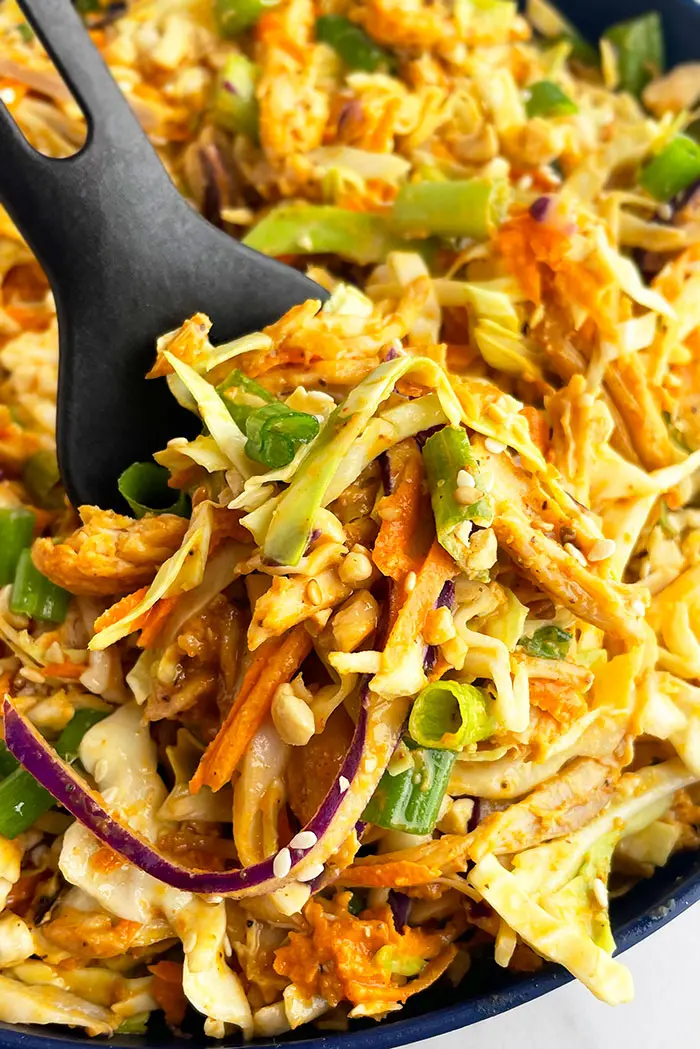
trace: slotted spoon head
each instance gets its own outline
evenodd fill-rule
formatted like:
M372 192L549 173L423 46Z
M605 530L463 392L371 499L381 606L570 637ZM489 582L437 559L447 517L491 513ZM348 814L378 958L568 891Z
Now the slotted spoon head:
M200 310L213 320L212 339L218 343L260 329L306 298L326 298L328 293L300 273L239 244L196 213L174 186L91 40L69 0L20 0L20 5L83 110L90 128L85 146L77 155L57 161L38 154L27 142L4 105L0 102L0 200L43 265L56 299L60 338L57 434L59 466L72 504L122 508L116 485L120 473L133 462L146 460L172 437L191 432L194 418L179 407L163 382L143 379L153 360L156 339Z

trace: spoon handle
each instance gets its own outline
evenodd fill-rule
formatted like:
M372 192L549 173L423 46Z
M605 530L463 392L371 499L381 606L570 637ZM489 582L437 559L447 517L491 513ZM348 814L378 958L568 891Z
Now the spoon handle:
M63 160L46 157L32 149L4 104L0 102L0 199L47 272L55 292L64 291L86 265L86 248L92 251L92 266L100 265L94 255L94 238L85 239L87 221L120 205L130 224L138 225L144 237L157 218L150 202L167 200L172 208L172 195L180 197L69 0L18 0L20 6L81 108L88 123L88 137L81 151ZM112 232L120 225L115 218L105 229Z

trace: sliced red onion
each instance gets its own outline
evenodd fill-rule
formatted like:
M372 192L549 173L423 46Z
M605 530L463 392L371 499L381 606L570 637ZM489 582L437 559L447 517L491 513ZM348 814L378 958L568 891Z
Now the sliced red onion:
M547 196L540 196L532 203L529 209L529 214L535 221L544 222L548 215L552 202L552 198Z
M455 597L455 585L453 580L448 580L444 584L440 594L435 604L435 608L445 607L452 609L454 605ZM434 668L437 661L438 650L436 646L428 645L425 650L423 665L424 674L429 675Z
M475 830L479 823L481 818L481 799L477 797L472 797L473 803L473 808L467 824L467 833L470 833Z
M402 932L407 925L412 902L411 898L404 893L391 889L387 900L392 911L395 927L398 932Z
M442 423L418 432L415 438L420 448L422 449L427 440L436 433L445 427Z
M225 872L188 869L162 855L143 837L126 826L108 812L101 797L68 765L62 761L51 746L6 697L4 705L4 729L6 747L30 773L57 801L102 842L146 873L175 888L196 893L253 896L273 891L295 878L294 866L302 859L308 859L328 832L360 766L366 744L369 700L366 686L362 692L360 713L351 745L335 780L312 820L302 829L313 833L318 844L306 849L290 849L291 869L284 878L276 877L273 868L275 856L246 868Z

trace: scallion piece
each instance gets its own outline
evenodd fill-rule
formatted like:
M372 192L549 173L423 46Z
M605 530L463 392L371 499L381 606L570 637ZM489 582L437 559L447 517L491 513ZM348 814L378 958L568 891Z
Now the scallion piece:
M428 834L434 829L456 756L455 751L420 748L413 744L411 748L414 760L413 766L395 776L384 773L362 817L363 821L391 830L398 830L414 834Z
M218 25L222 35L229 37L235 36L256 23L265 12L265 11L278 6L279 0L215 0L214 8Z
M316 31L317 40L327 44L333 48L347 67L351 69L372 72L382 69L390 72L396 65L394 58L370 37L363 28L341 15L328 14L317 18Z
M450 680L433 682L424 688L414 701L409 720L409 731L412 738L423 747L446 750L459 751L469 744L488 738L494 732L494 725L489 711L490 703L487 694L481 689L469 684Z
M16 614L22 614L41 621L60 623L65 620L71 596L69 592L55 584L40 572L33 563L30 549L26 548L20 553L10 598L10 610Z
M275 402L275 398L260 384L251 379L238 369L234 369L216 388L217 393L221 396L228 411L234 421L242 431L245 431L245 424L250 414L266 404Z
M22 477L24 483L36 505L49 509L58 509L63 506L64 500L60 484L60 477L56 455L53 451L46 449L36 453L28 459L24 467Z
M12 754L8 751L4 742L0 741L0 780L10 775L17 768L19 764Z
M394 203L391 218L394 228L404 233L416 235L435 234L444 236L467 237L477 240L486 240L505 215L509 191L506 181L483 178L474 178L465 180L432 182L428 181L410 183L401 187Z
M235 133L243 133L256 141L258 134L258 105L255 93L256 84L259 74L258 67L244 55L236 53L228 56L219 75L215 99L214 116L218 124Z
M547 79L531 84L527 90L526 109L528 117L554 117L573 114L578 112L578 107L574 101L567 96L557 84Z
M417 955L411 956L402 955L394 944L387 944L378 950L373 960L387 973L408 977L415 976L421 973L427 964L425 959Z
M175 500L176 490L168 486L169 471L155 463L144 462L133 464L122 473L118 482L118 490L130 507L136 517L140 518L149 513L171 513L179 516L188 517L190 513L190 501L186 494L180 490Z
M32 543L35 521L35 515L30 511L20 507L18 508L0 508L0 586L4 586L13 581L21 553Z
M664 45L662 23L658 12L652 11L642 16L618 23L609 28L603 35L615 48L619 78L619 87L635 95L640 95L646 85L664 70Z
M326 254L336 255L363 265L383 260L390 251L401 250L405 251L420 250L425 246L409 242L391 227L388 216L374 212L357 212L332 205L319 205L307 203L282 203L271 209L244 238L243 244L274 257L293 255Z
M565 659L572 640L572 635L566 631L554 625L538 628L531 636L523 636L518 643L528 654L534 657L550 659Z
M38 818L53 807L55 803L52 795L39 784L27 770L15 763L15 767L0 783L0 835L12 840L33 825ZM107 716L109 711L85 708L77 711L59 737L55 745L56 752L66 761L72 764L77 759L80 744L85 734L89 729Z
M275 402L266 405L252 412L246 420L246 437L245 453L251 459L273 469L284 467L292 461L299 445L307 443L317 436L320 428L319 423L315 416L305 413L292 410L280 402Z
M492 523L493 509L489 500L475 485L471 488L474 498L472 503L465 504L457 499L458 475L463 470L472 478L476 465L466 431L462 428L446 426L430 437L426 442L422 451L435 522L438 540L443 547L457 562L464 571L469 571L468 557L469 523L476 522L484 528Z
M130 1035L145 1035L147 1032L147 1027L150 1016L150 1012L140 1012L128 1017L121 1022L115 1030L115 1034Z
M675 138L649 162L643 168L640 177L640 185L659 201L668 201L700 178L700 145L688 136L680 135Z

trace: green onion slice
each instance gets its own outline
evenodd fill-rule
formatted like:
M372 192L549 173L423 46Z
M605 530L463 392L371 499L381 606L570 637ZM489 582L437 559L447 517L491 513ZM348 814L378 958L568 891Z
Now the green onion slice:
M411 749L414 761L413 766L395 776L385 771L362 817L363 821L391 830L398 830L414 834L427 834L433 830L438 819L441 804L448 785L456 753L448 750L419 748L407 741Z
M527 90L526 111L529 118L538 116L547 117L554 117L573 114L578 112L578 107L574 101L567 96L557 84L548 80L542 80L530 85Z
M321 16L316 23L316 32L317 40L327 44L335 50L345 65L352 69L374 72L381 69L392 71L397 66L394 57L379 45L358 25L341 15L330 14Z
M534 657L549 659L564 659L568 652L572 639L572 635L566 631L554 625L538 628L531 636L523 636L518 643L528 654Z
M30 773L15 762L11 755L6 755L15 763L11 769L8 762L3 762L0 768L8 768L7 777L0 782L0 835L12 840L33 825L36 820L55 805L52 795L34 779ZM71 764L76 761L81 741L88 730L108 715L110 711L85 708L76 712L57 740L55 748L60 757Z
M5 586L13 581L21 553L31 544L33 536L35 523L35 515L30 511L24 508L0 508L0 586Z
M250 414L257 409L269 403L276 403L275 398L262 385L251 379L238 369L234 369L216 388L217 393L221 396L227 409L233 420L241 430L245 432L245 424Z
M470 684L453 681L441 680L428 685L416 698L409 719L409 731L412 738L422 746L437 749L460 751L469 744L488 738L494 732L494 724L490 712L490 701L485 691Z
M607 30L602 37L612 43L616 52L619 77L619 87L636 95L640 95L646 85L664 70L664 48L663 31L659 12L652 11L642 16L618 23Z
M688 136L679 135L645 165L640 176L640 185L659 201L668 201L700 178L700 145Z
M320 428L319 423L315 416L305 413L292 410L280 402L274 402L257 409L249 414L245 423L247 440L245 448L246 455L251 459L273 469L284 467L292 461L299 445L307 443L316 437Z
M476 240L486 240L504 217L509 199L509 190L506 181L483 178L477 178L440 182L426 181L409 183L401 187L394 203L391 215L391 223L397 231L414 235L435 234L446 236L469 237Z
M215 0L214 7L217 22L222 35L229 37L235 36L256 23L265 12L265 11L278 6L279 0Z
M20 553L10 598L10 610L16 614L22 614L39 621L62 623L66 617L71 596L69 592L58 586L41 573L33 563L30 549L26 548Z
M463 570L469 572L468 555L468 538L464 539L465 530L459 527L469 522L475 522L485 528L493 521L493 508L488 498L475 486L471 489L474 495L474 502L464 505L456 499L458 473L464 469L471 477L475 472L476 464L466 431L461 427L445 426L426 441L422 451L435 522L438 541L457 562Z
M176 491L168 486L169 471L156 463L144 462L133 464L122 473L118 482L118 490L130 507L136 517L140 518L149 513L161 514L170 513L185 517L190 516L190 500L184 492L179 492L173 502Z
M64 503L56 454L50 450L40 450L28 459L24 467L22 477L24 483L36 505L49 509L60 509Z
M219 125L235 133L242 133L257 141L258 136L259 114L255 90L259 72L258 67L243 54L236 53L228 56L219 74L214 107L214 118Z

